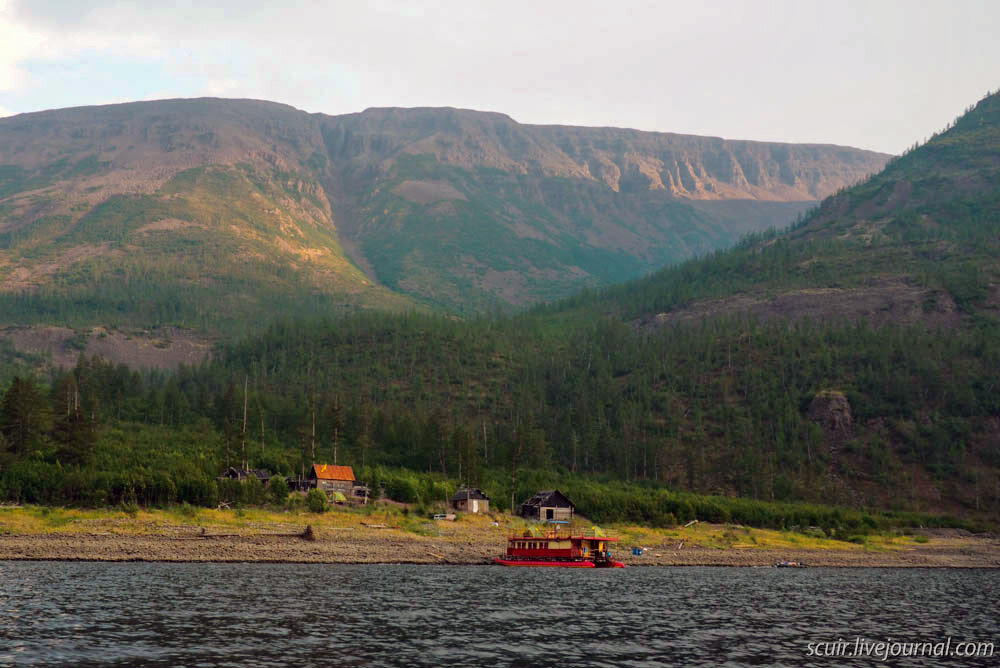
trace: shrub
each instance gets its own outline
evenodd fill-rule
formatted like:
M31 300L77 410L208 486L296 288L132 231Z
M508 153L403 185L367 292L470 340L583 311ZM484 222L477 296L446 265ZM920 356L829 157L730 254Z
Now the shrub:
M197 509L185 501L178 508L179 514L187 519L193 519L197 517L198 513Z
M132 518L136 517L139 511L139 506L137 502L133 499L129 499L121 504L121 510Z
M282 505L286 503L289 492L289 488L286 479L280 475L276 475L270 479L269 492L272 500L275 504Z
M420 501L418 485L414 479L407 475L403 474L399 474L385 479L385 488L388 498L401 503L415 503Z
M267 501L268 495L268 491L257 477L252 476L244 483L243 496L243 502L248 505L255 506L263 505Z
M321 490L313 488L309 491L306 498L306 503L307 507L311 512L318 513L322 513L327 509L328 501L325 493Z
M219 489L215 480L211 480L204 477L196 477L192 476L179 479L177 483L177 500L195 505L210 507L217 505L219 497Z

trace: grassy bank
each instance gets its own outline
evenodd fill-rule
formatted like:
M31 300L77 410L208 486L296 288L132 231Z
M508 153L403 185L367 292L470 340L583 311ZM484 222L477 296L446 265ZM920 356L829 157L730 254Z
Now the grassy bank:
M34 506L0 507L0 536L73 535L164 536L205 533L214 536L297 536L309 525L319 537L332 539L339 535L357 535L349 532L369 533L406 534L428 538L496 544L499 548L508 533L520 533L533 524L507 514L479 515L459 515L456 521L435 521L419 516L398 504L379 504L360 509L336 507L325 513L315 513L302 509L208 509L189 506L175 506L168 509L139 509L133 512L117 509L82 509ZM620 548L663 546L676 549L678 545L716 549L892 550L928 543L926 536L894 531L845 540L829 538L820 530L786 531L727 524L697 523L687 527L659 528L625 523L603 526L610 535L620 537ZM575 531L587 531L593 525L581 517L571 528Z

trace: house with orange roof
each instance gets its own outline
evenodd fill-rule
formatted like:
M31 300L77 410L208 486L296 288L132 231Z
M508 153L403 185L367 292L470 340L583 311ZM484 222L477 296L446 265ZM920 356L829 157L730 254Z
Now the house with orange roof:
M351 498L356 485L354 472L351 466L346 466L322 464L314 464L307 477L311 487L315 487L323 491L333 500L338 492L342 494L345 500Z

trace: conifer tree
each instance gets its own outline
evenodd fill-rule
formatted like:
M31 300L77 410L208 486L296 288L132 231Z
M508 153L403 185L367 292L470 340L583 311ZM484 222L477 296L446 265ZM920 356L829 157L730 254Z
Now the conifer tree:
M18 455L23 455L40 445L51 423L51 417L47 403L41 393L30 379L15 376L0 405L0 430L7 440L9 449Z

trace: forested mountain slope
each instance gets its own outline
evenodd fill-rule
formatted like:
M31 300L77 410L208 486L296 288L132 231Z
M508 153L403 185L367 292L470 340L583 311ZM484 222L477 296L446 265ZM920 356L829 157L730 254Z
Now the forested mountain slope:
M786 234L751 237L734 250L663 270L642 280L571 300L576 305L586 304L650 324L695 318L720 313L753 313L765 318L779 317L852 320L863 317L869 323L925 324L949 327L970 323L977 316L996 317L1000 312L1000 268L997 261L1000 238L1000 97L994 93L970 108L946 130L892 162L882 172L823 201L820 206Z
M0 121L0 271L4 324L42 322L59 325L111 324L136 327L173 324L204 329L239 329L274 312L309 314L318 310L333 313L345 305L411 309L413 302L374 283L344 254L323 188L306 166L315 148L322 152L322 138L304 113L282 105L249 101L198 100L117 105L25 114Z
M418 303L461 313L515 306L566 296L582 286L600 286L634 277L667 263L731 244L746 232L789 221L813 201L880 168L889 156L842 147L759 143L609 129L555 128L520 125L505 115L448 109L376 109L344 116L311 115L280 104L246 100L197 99L148 102L41 112L0 119L0 292L5 324L33 323L134 326L173 325L234 331L278 314L333 313L356 307L407 309Z

